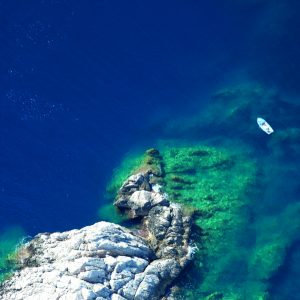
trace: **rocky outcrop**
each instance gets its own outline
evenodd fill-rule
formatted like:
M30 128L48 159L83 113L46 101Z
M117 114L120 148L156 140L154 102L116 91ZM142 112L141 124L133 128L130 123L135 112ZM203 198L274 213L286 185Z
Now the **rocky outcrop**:
M176 274L173 278L177 277L181 270L188 262L191 258L192 251L189 242L191 223L191 218L184 215L181 206L177 204L170 203L166 194L162 192L162 187L157 184L150 184L157 181L152 178L156 176L150 172L136 174L128 178L120 189L117 199L114 204L118 207L125 210L131 218L144 217L142 221L144 234L147 238L148 242L158 258L174 260L174 269Z
M40 234L25 246L30 254L26 257L24 262L26 266L12 276L9 281L5 282L0 292L1 299L59 299L63 300L72 299L121 299L122 289L126 290L126 284L130 282L138 288L143 289L143 280L146 275L146 268L150 266L154 255L152 251L143 239L133 235L130 231L120 226L105 222L100 222L90 226L66 232L49 234ZM135 296L140 297L138 292ZM135 279L136 275L140 279Z
M141 217L141 229L134 232L121 226L106 222L100 222L82 229L59 233L49 233L40 234L21 248L19 255L21 267L10 279L4 282L0 290L0 299L5 300L45 300L49 299L66 300L134 300L159 299L165 295L167 288L178 275L191 258L191 249L189 245L190 219L184 216L180 207L169 202L166 194L162 193L160 186L154 184L149 173L139 173L128 178L121 188L115 204L119 207L126 210L131 218ZM140 237L136 232L143 233Z
M150 183L150 179L153 174L147 174L139 173L129 177L124 183L121 188L119 192L118 197L114 204L121 209L126 210L131 218L139 217L148 215L150 210L155 206L169 206L169 202L167 199L167 194L161 193L159 188L153 189Z
M176 204L172 204L168 207L158 206L150 210L149 215L145 222L148 229L150 238L149 238L151 247L159 258L176 258L180 265L180 266L184 267L191 258L189 252L192 249L189 245L189 241L191 222L190 217L184 216L180 207Z

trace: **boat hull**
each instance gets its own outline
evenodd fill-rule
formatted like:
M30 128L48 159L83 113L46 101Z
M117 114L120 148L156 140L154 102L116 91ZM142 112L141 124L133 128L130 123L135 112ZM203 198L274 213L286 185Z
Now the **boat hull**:
M260 128L266 133L269 135L270 134L274 132L273 128L262 118L257 118L257 123Z

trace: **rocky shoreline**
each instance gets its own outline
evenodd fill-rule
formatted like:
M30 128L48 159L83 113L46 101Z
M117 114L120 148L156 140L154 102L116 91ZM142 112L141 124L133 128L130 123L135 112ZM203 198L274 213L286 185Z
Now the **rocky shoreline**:
M190 244L191 217L185 215L180 205L169 202L167 194L163 193L161 187L154 178L158 176L148 169L131 176L123 183L114 204L119 208L127 213L128 217L139 220L140 229L134 231L112 223L102 222L76 230L50 234L46 233L38 235L19 250L17 256L20 267L10 278L3 283L0 292L0 298L4 300L54 299L65 300L102 300L106 299L117 300L152 300L164 298L174 279L176 279L192 258L193 249Z

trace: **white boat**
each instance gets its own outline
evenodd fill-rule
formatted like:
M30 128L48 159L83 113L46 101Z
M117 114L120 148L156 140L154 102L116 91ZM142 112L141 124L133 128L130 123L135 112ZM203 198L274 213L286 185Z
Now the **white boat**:
M262 118L257 118L257 123L262 130L268 134L270 134L274 132L274 131L270 125Z

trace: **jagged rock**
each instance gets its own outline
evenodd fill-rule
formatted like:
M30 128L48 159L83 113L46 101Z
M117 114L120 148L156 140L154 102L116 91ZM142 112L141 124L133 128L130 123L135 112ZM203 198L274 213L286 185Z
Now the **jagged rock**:
M157 205L164 206L168 206L169 202L166 194L160 192L156 184L155 186L155 190L153 190L151 185L149 182L150 178L149 174L138 173L129 177L122 186L119 192L118 197L114 204L118 207L122 209L127 209L129 213L129 217L134 218L148 215L150 209Z
M90 226L79 229L61 233L45 234L39 235L25 246L32 248L32 256L28 259L28 264L4 283L0 291L0 298L4 300L54 299L95 299L99 297L106 299L119 299L112 295L117 294L119 289L133 279L136 274L142 274L154 257L153 253L144 240L134 235L128 230L120 226L105 222L100 222ZM127 280L117 280L124 276Z
M120 190L119 194L124 195L130 195L134 192L140 190L142 190L151 191L151 187L149 183L149 176L148 174L138 173L131 176L125 181L120 189Z
M189 245L189 240L191 224L191 218L183 215L182 208L176 204L170 204L166 196L162 191L161 187L157 184L152 186L149 182L151 176L148 174L139 173L128 178L128 179L121 188L119 192L118 198L114 204L120 208L125 208L128 212L128 216L132 218L144 216L143 224L144 229L147 233L148 239L152 248L155 252L158 258L175 258L179 263L181 267L185 266L191 258L191 248ZM150 190L143 190L142 185L146 188L150 186Z
M188 242L190 233L191 221L190 217L184 216L179 205L172 204L168 207L158 206L151 209L147 218L145 221L150 235L150 242L153 249L155 250L157 257L172 258L177 258L181 265L184 267L188 260L187 257L190 250Z
M165 293L166 289L179 274L191 258L191 253L189 244L190 224L190 219L184 216L180 206L170 203L158 184L153 191L150 181L150 174L139 173L128 178L121 187L118 198L115 203L118 207L127 209L132 217L143 216L142 224L147 232L148 240L135 235L129 230L121 226L105 222L101 222L80 229L60 233L40 234L22 248L20 253L25 253L26 257L19 259L23 264L22 268L3 284L0 290L0 300L46 300L50 299L65 300L158 300Z
M136 282L131 282L124 286L121 293L127 299L133 300L133 299L137 300L150 299L148 300L156 299L163 293L167 285L175 279L178 275L181 269L179 265L175 259L159 259L152 262L145 270L145 271L136 278Z
M148 156L153 157L159 157L160 154L158 150L154 148L151 148L147 150L146 153Z

